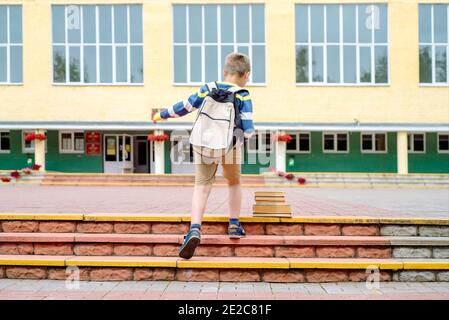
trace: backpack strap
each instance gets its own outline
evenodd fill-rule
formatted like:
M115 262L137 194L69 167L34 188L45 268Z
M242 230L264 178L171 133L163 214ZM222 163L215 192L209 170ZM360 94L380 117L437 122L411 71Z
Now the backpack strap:
M238 86L232 86L226 90L234 94L242 90L246 90Z
M213 89L217 89L218 88L216 82L211 82L206 84L208 88L208 89L210 93Z

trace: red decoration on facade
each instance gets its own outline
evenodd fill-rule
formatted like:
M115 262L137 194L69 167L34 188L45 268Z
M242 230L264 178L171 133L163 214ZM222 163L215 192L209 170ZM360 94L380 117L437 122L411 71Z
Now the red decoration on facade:
M277 176L282 177L283 177L287 174L286 173L281 171L277 171Z
M23 174L28 175L30 175L32 172L33 171L29 168L25 168L21 170Z
M41 167L41 165L35 164L34 163L31 167L31 170L38 171Z
M86 146L86 155L90 156L94 155L98 155L97 156L101 154L100 148L100 144L98 143L87 143Z
M279 135L274 135L274 139L277 141L286 142L288 143L293 139L291 135L287 134L277 134Z
M1 181L4 182L10 182L11 180L11 178L3 176L2 178L1 176Z
M306 183L306 179L301 177L297 179L298 183L302 185L304 185Z
M148 141L156 141L160 142L167 141L169 140L169 136L166 134L159 135L149 134L147 138Z
M30 142L34 140L42 140L40 141L46 140L46 135L42 133L37 133L39 134L34 133L30 133L25 136L25 140L26 142Z
M87 156L97 156L101 155L101 134L98 132L86 132L85 137L85 152Z
M101 141L101 134L98 132L86 132L85 139L86 143L94 143L99 144Z

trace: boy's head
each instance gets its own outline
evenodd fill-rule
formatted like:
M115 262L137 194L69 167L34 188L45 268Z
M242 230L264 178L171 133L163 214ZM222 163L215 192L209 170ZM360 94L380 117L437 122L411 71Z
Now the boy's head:
M247 55L240 53L230 53L226 58L224 67L223 72L225 80L231 82L235 83L240 86L245 86L249 78L251 67L250 59Z

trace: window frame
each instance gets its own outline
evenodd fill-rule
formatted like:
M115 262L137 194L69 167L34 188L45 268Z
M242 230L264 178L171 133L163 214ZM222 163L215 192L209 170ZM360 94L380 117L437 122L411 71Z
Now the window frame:
M409 132L408 134L408 138L410 135L410 149L408 149L408 153L411 154L425 154L427 150L426 141L427 140L425 132ZM423 136L423 151L415 151L414 148L414 137L415 135L419 135L422 134Z
M11 134L10 130L0 130L0 154L10 154L11 152ZM10 144L10 148L7 150L5 150L1 149L1 134L4 133L8 133L9 135Z
M65 40L63 43L55 42L51 33L51 77L52 85L57 86L144 86L145 79L143 74L142 82L131 82L131 58L130 54L132 46L142 46L142 56L143 70L145 66L144 55L145 51L144 42L144 12L143 4L139 3L116 3L98 4L99 3L66 4L68 3L56 4L51 3L51 28L53 28L52 10L54 6L64 6ZM80 7L80 43L68 43L67 16L67 8L72 5ZM115 33L114 6L125 5L127 9L127 35L128 41L125 43L115 43ZM83 6L95 6L95 20L96 38L94 43L84 43L83 20L84 13ZM142 18L142 43L137 43L131 42L130 31L130 5L140 5ZM84 82L84 47L89 46L95 47L96 55L96 76L97 82L91 83ZM99 9L100 6L111 6L111 43L100 43ZM111 57L112 63L112 80L110 83L104 82L100 82L101 75L100 64L100 50L101 46L112 47L112 53ZM53 48L56 46L64 47L65 59L65 82L55 82L54 75L54 63ZM127 51L127 82L116 82L116 47L124 47ZM69 63L69 51L71 47L80 48L80 82L70 82Z
M245 139L246 151L249 154L270 154L274 152L273 147L273 143L272 136L273 138L273 133L269 131L264 131L266 132L256 132L253 137L249 139ZM260 149L260 146L265 145L265 141L266 140L261 137L265 137L266 133L270 135L270 149L268 150L264 150ZM257 139L257 148L255 149L250 148L250 140L255 138L254 137Z
M7 4L0 4L0 6L5 6L7 10L6 9L7 15L7 20L6 24L7 30L6 29L7 38L6 43L0 43L0 48L6 48L6 82L0 82L0 86L20 86L24 84L23 75L23 33L24 35L23 28L23 4L11 4L5 3ZM22 41L19 43L11 43L10 34L10 8L14 6L20 7L21 13L21 19ZM11 82L11 47L22 47L22 58L21 62L22 70L22 81L18 82Z
M447 150L441 150L440 147L439 143L440 141L440 137L441 135L445 135L448 136L448 141L449 139L449 132L438 132L437 135L437 152L441 154L445 154L449 153L449 149Z
M389 8L388 3L380 3L295 3L295 10L297 5L306 5L308 9L308 42L296 42L296 32L294 32L294 49L295 65L294 80L297 87L321 86L338 87L387 87L391 85L391 62L390 47ZM375 32L374 27L371 33L371 42L367 43L359 43L359 28L358 19L359 13L359 6L364 5L375 5L377 4L383 4L387 6L387 42L375 43ZM311 5L324 5L323 26L324 33L323 38L323 42L311 42ZM343 5L356 5L355 16L355 22L356 26L355 35L355 42L343 42ZM348 83L344 82L344 63L343 51L345 45L355 46L356 50L356 83ZM327 42L327 5L339 5L339 42ZM379 83L375 82L375 46L387 46L387 56L388 60L387 65L387 82ZM328 82L327 75L328 68L327 53L327 47L331 45L338 46L339 54L339 82L333 83ZM309 82L297 82L296 75L296 59L298 46L306 46L308 51L308 60ZM312 47L319 47L323 49L323 82L314 82L311 75L312 69L312 55L311 53ZM360 82L360 47L366 47L370 48L371 60L371 82ZM297 21L295 13L295 31Z
M309 131L303 131L305 132L299 131L295 131L297 132L287 132L286 134L293 136L293 134L296 138L296 146L295 150L288 150L286 146L286 153L289 154L310 154L311 152L311 132ZM305 151L306 150L300 150L300 135L302 134L307 134L309 139L309 150Z
M418 83L420 87L449 87L449 4L441 3L419 3L418 8L418 18L421 5L426 5L430 6L431 12L431 22L430 20L431 28L431 42L422 42L418 38L418 68L421 66L419 61L420 55L420 50L421 46L431 46L431 64L432 82L428 83L420 82L419 75L418 71ZM436 43L434 37L434 5L447 5L447 34L448 38L446 43ZM436 82L436 65L435 56L436 52L435 48L436 46L441 47L446 47L446 82ZM418 22L418 32L420 31L419 20Z
M81 130L77 130L73 131L66 130L64 131L59 131L58 134L58 139L59 153L62 154L84 154L85 152L85 141L83 150L75 150L75 133L82 133L84 137L84 141L85 139L85 132ZM62 134L71 134L71 139L72 147L70 150L62 148Z
M22 133L21 141L22 139L22 153L25 154L35 153L35 146L29 148L25 147L25 136L29 133L35 133L35 131L33 130L22 130L21 135ZM45 141L45 153L49 152L48 151L48 148L47 139ZM49 136L47 135L49 134L45 133L47 137Z
M325 131L327 132L322 132L322 153L339 154L348 154L350 151L350 141L349 132L345 131ZM345 134L347 138L347 150L342 151L338 151L337 145L338 141L337 136L339 134ZM332 150L327 150L323 147L325 146L324 139L325 135L333 135L334 137L334 149Z
M221 63L223 59L221 49L222 46L233 46L234 52L237 52L237 46L248 46L248 51L252 63L252 46L263 46L265 53L264 69L265 77L265 81L255 83L252 81L253 73L252 69L248 81L247 86L252 87L262 87L267 86L268 71L267 68L267 42L266 37L267 35L265 3L209 3L172 3L172 67L172 86L200 86L206 83L205 72L205 46L217 46L217 55L218 65L217 63L219 81L223 81L223 72ZM238 43L236 39L236 5L249 5L249 43ZM189 6L196 5L201 6L202 18L202 42L192 44L189 40ZM206 43L204 40L205 29L204 18L204 7L207 5L215 5L217 8L217 42ZM233 8L233 43L221 42L221 7L224 5L231 5ZM263 14L264 22L264 42L252 42L252 5L263 5L264 10ZM186 5L186 42L175 42L174 9L176 5ZM175 82L175 76L176 71L175 67L175 46L186 46L186 82ZM201 47L201 77L202 81L198 82L189 81L191 77L190 66L190 47Z
M388 153L388 136L387 132L384 132L380 131L378 132L361 132L360 135L360 149L361 153L366 154L384 154ZM383 134L385 137L385 150L376 150L375 145L375 135L378 134ZM372 139L372 148L371 150L367 150L363 149L363 135L370 135Z

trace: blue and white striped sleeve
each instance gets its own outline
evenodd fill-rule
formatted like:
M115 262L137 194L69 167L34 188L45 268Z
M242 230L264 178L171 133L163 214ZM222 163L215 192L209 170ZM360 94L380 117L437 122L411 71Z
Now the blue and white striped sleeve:
M183 116L199 108L202 104L204 99L207 95L209 93L207 85L203 85L199 90L199 91L191 95L187 100L181 101L166 109L162 110L160 114L162 119L174 118Z
M243 91L236 94L236 97L239 102L239 108L241 116L242 124L242 130L246 133L250 133L254 131L253 117L252 102L250 95L248 91Z

